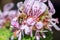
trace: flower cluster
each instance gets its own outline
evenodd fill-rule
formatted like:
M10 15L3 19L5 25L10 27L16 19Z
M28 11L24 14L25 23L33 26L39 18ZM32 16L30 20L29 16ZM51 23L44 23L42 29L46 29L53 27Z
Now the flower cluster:
M25 0L24 3L22 2L17 3L18 11L19 9L20 15L19 16L14 18L11 23L11 27L12 26L19 29L20 31L20 32L19 36L17 37L19 37L18 40L21 40L21 36L22 34L20 33L24 32L25 32L26 35L30 35L32 38L32 34L34 34L31 32L35 31L35 36L36 40L40 40L40 34L39 33L41 32L43 38L47 38L46 37L44 33L45 32L49 32L46 30L45 29L51 30L49 31L52 31L51 27L53 26L55 29L59 31L60 29L59 27L58 29L58 25L57 27L56 23L59 23L57 17L56 19L52 18L52 16L55 12L55 10L50 0L42 0L44 1L40 0ZM43 2L45 2L48 1L48 4L50 8L49 10L48 6ZM54 22L53 23L53 21L54 21ZM23 32L21 32L21 31L22 31ZM24 33L23 34L24 36Z
M48 30L50 31L52 31L51 27L53 26L57 30L60 31L60 28L56 25L56 23L59 23L58 18L55 19L55 18L52 17L53 14L55 14L55 10L50 0L25 0L24 3L23 2L19 2L17 3L18 11L17 10L10 10L14 5L13 3L7 4L4 6L4 8L3 8L3 12L0 12L0 15L1 17L0 17L0 27L3 24L4 25L4 23L6 23L7 21L10 21L11 24L10 26L11 28L16 28L16 30L14 31L14 35L12 36L11 40L13 40L16 35L18 37L18 40L21 40L22 39L22 36L24 36L26 34L26 35L30 35L31 38L33 36L33 31L35 31L35 33L34 33L35 35L34 35L36 40L40 40L41 37L46 38L45 32L48 32ZM48 2L48 6L45 4L45 2ZM40 35L41 32L41 35ZM49 9L49 8L51 8ZM46 30L46 29L48 29ZM23 35L21 36L21 35ZM49 6L49 7L48 7Z
M3 11L0 10L0 29L3 25L4 26L5 23L12 20L13 18L17 16L18 11L16 10L10 10L14 7L14 3L9 3L5 5L4 4Z

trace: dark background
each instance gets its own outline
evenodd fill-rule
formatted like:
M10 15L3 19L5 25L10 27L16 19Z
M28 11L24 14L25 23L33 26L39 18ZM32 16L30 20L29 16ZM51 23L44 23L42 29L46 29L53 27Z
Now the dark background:
M53 4L56 10L56 13L52 16L55 18L59 18L59 23L60 21L60 0L51 0L51 1ZM13 3L17 4L17 2L23 1L25 0L11 0L9 1L3 0L3 1L1 0L0 3L1 6L0 7L2 9L4 5L4 4L10 2L15 2ZM52 28L54 33L53 36L54 39L52 40L60 40L60 31L58 31L53 28ZM12 9L16 9L17 8L15 4L15 7ZM60 23L58 25L60 28ZM7 1L5 3L4 2L5 1Z

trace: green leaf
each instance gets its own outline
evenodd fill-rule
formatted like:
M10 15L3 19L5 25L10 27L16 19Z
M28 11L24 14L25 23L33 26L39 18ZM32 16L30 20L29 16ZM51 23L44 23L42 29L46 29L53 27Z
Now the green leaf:
M52 37L53 33L49 31L45 33L46 37L47 38L42 38L39 40L52 40L54 38Z
M11 31L4 28L0 29L0 40L7 40L11 37L12 33Z

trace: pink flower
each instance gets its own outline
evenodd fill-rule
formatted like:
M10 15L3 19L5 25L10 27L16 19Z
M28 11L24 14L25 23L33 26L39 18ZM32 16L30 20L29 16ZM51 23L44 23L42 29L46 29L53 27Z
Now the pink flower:
M17 11L16 10L13 10L9 11L9 12L8 16L10 20L11 20L17 16Z
M35 18L28 18L26 22L28 25L33 25L37 22L33 19Z
M52 15L55 14L55 10L53 5L50 0L48 0L48 4L50 8L50 13L52 13Z
M22 5L23 7L23 2L19 2L18 1L17 6L19 9Z
M21 25L21 28L20 29L25 31L25 35L26 33L27 35L31 32L30 28L26 25Z
M38 17L46 10L47 6L43 3L36 0L37 1L33 0L27 0L29 1L25 0L24 5L25 9L24 7L24 12L26 12L28 16L31 16ZM43 10L43 8L44 8L44 9Z
M32 16L38 17L42 14L44 14L42 13L46 10L47 6L43 3L38 1L35 1L32 7L32 12L33 10ZM43 8L44 8L44 9L43 10Z
M38 29L39 29L43 28L43 23L40 21L36 23L37 30Z
M26 11L27 15L31 15L30 14L29 12L30 12L32 7L35 0L25 0L24 4L25 8L25 13Z
M36 39L36 40L40 40L40 34L36 31L35 35Z
M3 11L9 11L13 6L14 8L14 3L9 3L5 5L4 4Z
M18 18L14 18L11 22L11 25L14 27L19 28L20 27L18 22L17 19Z

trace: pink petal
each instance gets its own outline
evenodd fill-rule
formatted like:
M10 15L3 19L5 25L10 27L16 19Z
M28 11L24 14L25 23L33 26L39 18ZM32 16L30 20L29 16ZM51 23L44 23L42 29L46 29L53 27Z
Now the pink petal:
M43 28L43 24L40 20L40 22L37 22L36 25L37 29L39 29Z
M19 28L19 23L17 22L17 18L15 18L11 21L11 25L17 28Z
M22 25L20 29L23 30L25 30L25 34L29 34L30 32L30 28L26 25Z
M53 14L51 15L55 14L55 10L53 5L50 0L48 0L48 4L50 8L50 12Z
M40 40L40 34L39 33L35 33L36 39L36 40Z
M47 2L47 0L38 0L42 2Z
M45 34L43 33L42 32L42 37L45 38L46 38Z
M27 20L27 24L32 25L34 25L36 23L33 18L28 18Z
M29 1L25 0L24 4L25 8L25 13L26 11L27 15L30 15L30 13L29 13L31 9L31 8L33 5L34 0L27 0Z
M19 2L18 1L17 6L19 9L22 5L23 7L23 2Z
M38 1L35 1L32 8L33 14L32 15L36 17L38 17L42 14L44 14L42 13L46 10L47 6L43 3Z
M3 7L4 12L5 11L9 11L14 5L14 3L9 3L7 4Z

